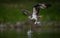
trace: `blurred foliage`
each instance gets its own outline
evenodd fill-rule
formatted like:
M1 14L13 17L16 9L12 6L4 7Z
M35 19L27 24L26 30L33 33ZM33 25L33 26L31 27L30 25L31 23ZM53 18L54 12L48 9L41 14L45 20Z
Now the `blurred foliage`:
M45 10L41 9L40 12L39 16L40 15L43 15L42 20L43 21L60 21L60 2L59 4L60 0L0 0L0 22L9 22L7 21L13 22L20 21L27 20L27 16L24 16L21 11L22 9L26 9L32 12L32 9L33 5L34 5L41 2L46 2L51 4L52 6L47 9L43 9Z
M60 2L60 0L0 0L0 3L15 3L26 2Z

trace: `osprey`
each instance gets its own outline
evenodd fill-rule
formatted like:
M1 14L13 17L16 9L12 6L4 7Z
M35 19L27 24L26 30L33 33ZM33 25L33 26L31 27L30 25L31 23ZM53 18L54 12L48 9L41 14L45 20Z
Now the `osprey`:
M30 13L30 12L26 10L23 10L23 14L26 15L30 14L28 17L30 20L34 20L34 24L37 24L41 22L38 22L38 17L42 17L43 16L38 16L39 12L40 9L44 9L49 7L51 5L49 4L42 4L44 3L40 4L41 3L38 4L33 6L33 11L31 15Z

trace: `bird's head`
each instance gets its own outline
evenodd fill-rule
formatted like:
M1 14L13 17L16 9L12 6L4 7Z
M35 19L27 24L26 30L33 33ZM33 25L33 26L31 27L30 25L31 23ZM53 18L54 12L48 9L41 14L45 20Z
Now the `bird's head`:
M47 8L51 6L51 4L43 3L39 3L40 8L43 9Z

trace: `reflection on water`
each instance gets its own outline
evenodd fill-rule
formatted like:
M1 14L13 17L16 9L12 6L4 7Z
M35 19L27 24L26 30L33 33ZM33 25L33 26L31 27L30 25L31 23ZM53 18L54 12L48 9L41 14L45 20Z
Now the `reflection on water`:
M31 38L32 32L33 31L29 30L27 32L28 38Z
M16 22L16 23L8 23L8 24L7 23L0 23L0 32L2 32L3 34L6 34L7 33L7 31L10 31L11 32L15 30L16 32L15 33L17 33L17 35L16 38L19 38L22 37L23 38L24 37L32 38L32 31L34 31L34 32L39 32L40 35L40 32L60 32L60 22L42 22L40 25L34 25L33 23L32 24L31 23L27 25L27 23L25 24L24 22L21 23L21 22ZM29 29L29 26L31 27L32 30L28 30ZM6 33L3 33L3 32L6 32ZM23 32L26 32L26 33L23 33ZM10 34L8 33L8 34ZM24 30L24 31L23 31ZM22 33L21 32L22 32ZM13 35L12 36L13 36ZM7 37L7 36L6 37Z

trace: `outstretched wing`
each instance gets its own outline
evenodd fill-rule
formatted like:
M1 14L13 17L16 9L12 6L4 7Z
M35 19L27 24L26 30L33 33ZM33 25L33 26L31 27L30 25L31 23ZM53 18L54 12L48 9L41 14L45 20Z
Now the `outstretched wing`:
M27 10L23 9L22 12L23 14L27 16L31 15L31 12Z
M33 10L37 11L35 12L37 16L39 14L40 6L39 4L33 6L34 9Z

